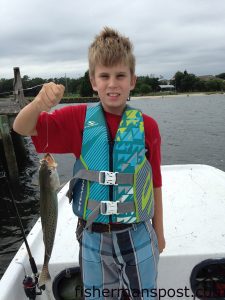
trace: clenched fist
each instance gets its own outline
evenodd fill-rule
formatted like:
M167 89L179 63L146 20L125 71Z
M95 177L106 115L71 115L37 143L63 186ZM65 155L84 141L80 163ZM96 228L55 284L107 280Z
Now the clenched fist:
M35 103L37 108L39 111L40 112L45 111L47 112L51 110L51 108L55 106L59 103L63 96L65 88L63 85L59 84L55 84L54 82L50 82L43 85L42 89L40 91L33 101L33 103Z

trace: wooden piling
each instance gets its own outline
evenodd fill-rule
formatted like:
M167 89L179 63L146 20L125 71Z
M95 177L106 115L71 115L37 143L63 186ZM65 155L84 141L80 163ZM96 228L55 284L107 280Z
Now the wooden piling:
M25 107L27 103L26 103L24 95L22 81L20 73L20 69L18 67L14 67L14 83L13 81L14 98L15 102L18 102L20 107L21 108Z
M3 142L3 146L7 165L9 178L11 182L17 184L19 175L16 157L12 140L10 132L10 127L8 117L7 115L0 115L0 136Z
M26 151L23 137L12 131L11 131L14 120L16 116L19 112L27 103L24 96L23 89L22 80L20 74L20 70L18 67L14 67L14 73L13 92L14 98L7 98L1 99L0 104L0 139L2 139L3 152L5 157L6 166L11 183L15 183L17 185L19 174L19 168L18 163L21 164L26 160Z

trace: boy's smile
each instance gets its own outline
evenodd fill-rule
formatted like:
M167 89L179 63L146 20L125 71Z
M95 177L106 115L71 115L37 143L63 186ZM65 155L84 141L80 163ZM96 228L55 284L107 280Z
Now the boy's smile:
M94 91L97 91L102 104L105 111L109 112L114 114L121 115L123 111L130 93L130 91L134 89L136 81L136 76L131 74L129 67L123 64L119 64L111 67L107 67L99 65L95 66L95 74L93 78L91 78L91 83Z

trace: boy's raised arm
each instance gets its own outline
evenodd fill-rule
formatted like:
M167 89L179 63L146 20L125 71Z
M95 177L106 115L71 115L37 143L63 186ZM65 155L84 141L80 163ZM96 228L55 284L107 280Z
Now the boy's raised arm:
M31 103L26 106L20 111L15 120L13 126L14 131L22 135L28 136L37 135L36 126L38 118L41 112L45 111L48 112L54 106L58 104L63 96L65 88L62 84L56 84L53 82L49 82L51 83L44 84L42 88L38 94Z

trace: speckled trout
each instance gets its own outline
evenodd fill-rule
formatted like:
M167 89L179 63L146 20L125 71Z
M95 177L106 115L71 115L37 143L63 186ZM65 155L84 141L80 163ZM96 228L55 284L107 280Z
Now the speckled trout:
M57 192L60 186L59 179L57 171L57 164L52 156L48 152L40 161L39 177L40 191L40 211L42 227L43 235L44 247L45 245L44 261L38 284L41 289L45 289L45 285L48 280L50 280L50 276L48 266L52 251L55 237L57 223L58 211L58 205Z

